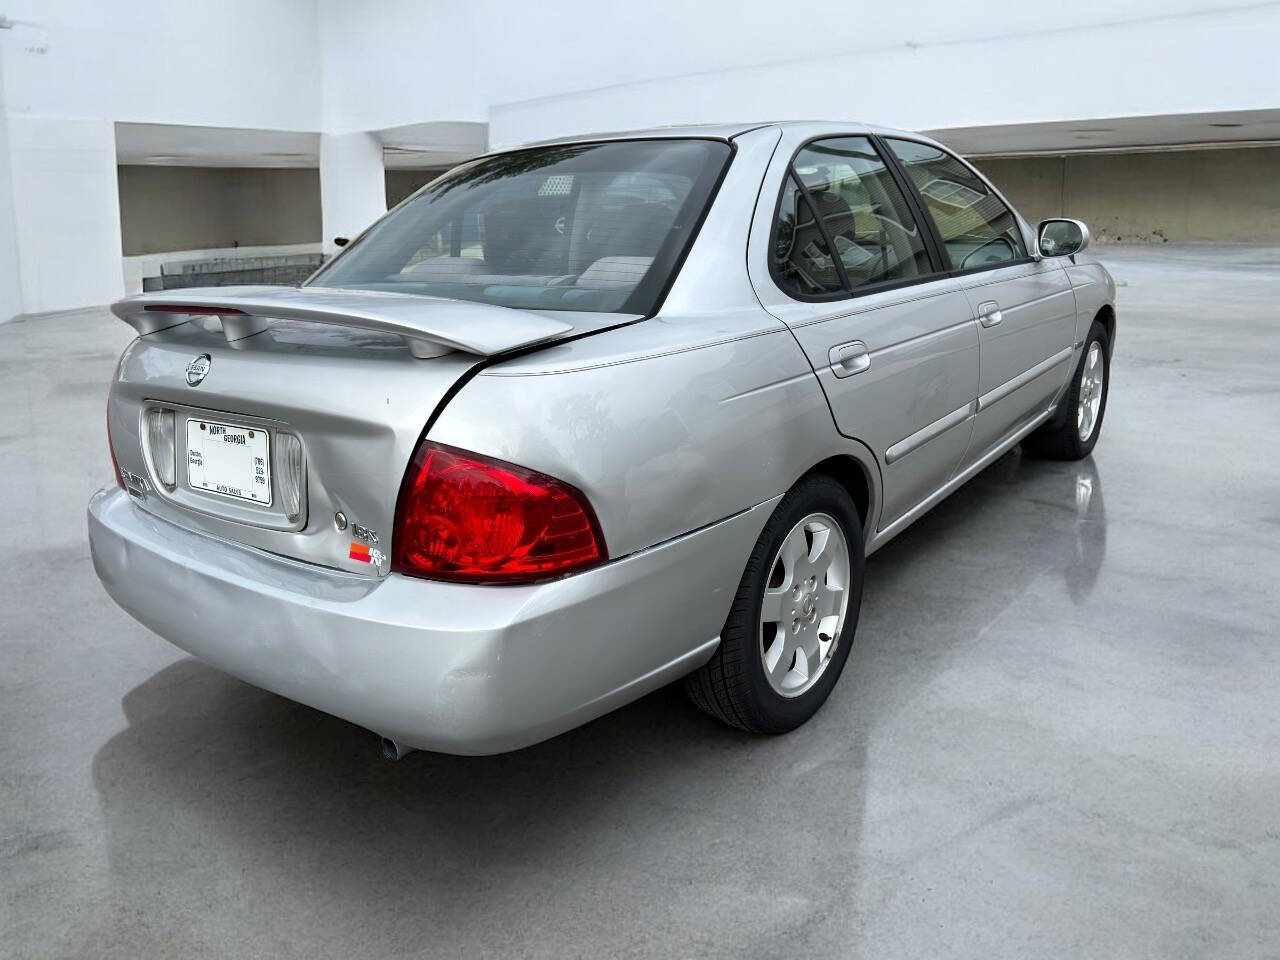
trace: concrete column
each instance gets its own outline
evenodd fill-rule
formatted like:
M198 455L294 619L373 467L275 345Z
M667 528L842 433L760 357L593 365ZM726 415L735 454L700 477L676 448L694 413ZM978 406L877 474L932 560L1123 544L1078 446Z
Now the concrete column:
M23 312L21 293L21 277L17 243L7 119L5 108L3 52L4 43L0 43L0 323L4 323Z
M23 313L45 313L104 304L124 294L114 124L106 119L29 116L10 114L7 119L9 174Z
M335 237L353 238L387 210L382 143L368 132L338 135L322 134L320 142L320 176L322 215L322 249L325 254L333 254L338 248L333 242Z

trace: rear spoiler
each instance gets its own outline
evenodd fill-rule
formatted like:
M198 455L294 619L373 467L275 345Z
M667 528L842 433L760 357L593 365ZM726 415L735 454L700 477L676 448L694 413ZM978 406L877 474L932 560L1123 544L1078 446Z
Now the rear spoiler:
M380 332L404 337L415 357L428 358L459 351L485 357L560 338L575 329L570 323L539 313L499 306L406 294L313 287L283 287L259 286L187 289L129 297L112 304L111 311L144 336L188 322L193 315L217 315L227 341L237 341L261 332L275 319L307 321Z

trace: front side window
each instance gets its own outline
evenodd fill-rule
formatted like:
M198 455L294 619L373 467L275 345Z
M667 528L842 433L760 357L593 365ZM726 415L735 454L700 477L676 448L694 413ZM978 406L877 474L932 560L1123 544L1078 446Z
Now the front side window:
M732 152L728 143L688 139L556 145L496 155L462 166L415 195L374 226L310 281L318 286L417 294L526 308L650 314L655 309Z
M1020 229L1012 212L982 179L955 157L936 147L912 141L889 139L887 143L902 163L920 195L937 228L954 269L964 270L1024 259L1027 255Z
M870 141L864 137L849 137L813 142L796 154L781 198L772 251L775 277L785 291L803 296L820 295L843 289L850 290L925 276L931 272L931 264L918 227L902 193Z

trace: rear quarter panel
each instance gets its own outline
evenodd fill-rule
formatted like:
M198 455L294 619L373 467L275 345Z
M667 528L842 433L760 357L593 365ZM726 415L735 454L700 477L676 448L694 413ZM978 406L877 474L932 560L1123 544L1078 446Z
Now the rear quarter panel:
M471 380L448 405L429 433L430 439L520 464L572 483L587 495L597 512L611 558L623 556L715 522L781 494L815 463L841 453L865 459L864 448L838 435L814 373L789 331L758 308L751 320L666 323L659 318L488 369Z

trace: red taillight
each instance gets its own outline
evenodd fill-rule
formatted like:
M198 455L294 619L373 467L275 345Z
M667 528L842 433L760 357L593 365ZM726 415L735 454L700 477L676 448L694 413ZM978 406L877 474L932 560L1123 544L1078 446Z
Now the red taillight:
M526 582L562 575L602 561L607 556L599 525L585 497L570 485L531 470L431 442L424 442L411 462L399 497L394 535L394 570L414 576L468 582Z
M234 308L201 306L197 305L169 304L144 306L144 311L185 315L212 316L242 316L246 315L243 311Z

